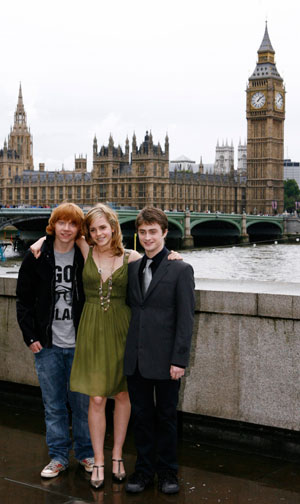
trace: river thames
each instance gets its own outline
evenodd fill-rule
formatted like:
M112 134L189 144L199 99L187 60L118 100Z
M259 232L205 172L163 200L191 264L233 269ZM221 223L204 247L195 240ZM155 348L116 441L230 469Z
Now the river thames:
M196 249L188 251L180 251L184 260L193 266L196 280L208 279L221 280L249 281L253 280L257 281L295 283L300 283L300 242L295 242L295 244L281 244L234 246ZM0 270L0 275L13 276L17 276L20 264L21 258L16 255L9 246L5 253L7 260L1 263Z

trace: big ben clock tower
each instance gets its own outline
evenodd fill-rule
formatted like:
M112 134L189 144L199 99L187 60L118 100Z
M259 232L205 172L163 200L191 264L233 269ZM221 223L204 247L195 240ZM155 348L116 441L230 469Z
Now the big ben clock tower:
M285 91L283 80L277 70L274 57L275 52L271 44L266 23L263 40L258 51L258 61L255 69L249 80L247 91L247 159L247 213L256 213L271 214L283 211L284 199L283 168L285 103Z

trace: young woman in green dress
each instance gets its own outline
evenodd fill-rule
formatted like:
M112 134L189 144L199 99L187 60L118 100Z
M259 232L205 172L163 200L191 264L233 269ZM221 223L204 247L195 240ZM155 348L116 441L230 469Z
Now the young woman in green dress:
M130 316L130 310L126 303L127 275L128 263L141 257L136 251L125 252L122 242L121 230L116 213L106 205L100 204L88 211L84 221L85 239L80 239L77 243L81 249L85 262L83 273L83 280L86 300L81 317L77 338L75 355L72 368L70 383L72 390L81 392L90 396L89 409L89 427L94 453L95 464L91 478L91 485L99 489L104 484L104 442L106 427L105 409L107 398L111 397L115 399L114 418L114 438L112 454L112 478L121 482L126 477L122 456L122 451L130 415L130 404L126 380L123 374L123 357Z

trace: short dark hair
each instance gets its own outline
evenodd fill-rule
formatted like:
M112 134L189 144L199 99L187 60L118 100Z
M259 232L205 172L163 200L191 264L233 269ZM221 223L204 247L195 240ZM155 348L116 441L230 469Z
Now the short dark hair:
M159 224L161 228L163 233L168 229L168 220L165 213L160 208L150 207L146 207L141 210L137 216L135 223L137 231L142 224L151 224L155 223Z

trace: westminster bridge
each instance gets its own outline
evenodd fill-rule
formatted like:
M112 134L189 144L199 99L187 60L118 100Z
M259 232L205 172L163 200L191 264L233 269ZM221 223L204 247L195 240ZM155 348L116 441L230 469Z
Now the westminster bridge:
M190 247L214 240L231 242L256 241L280 238L289 233L300 233L300 218L288 216L269 216L238 214L211 213L201 212L187 212L166 211L169 224L168 241L184 247ZM45 230L52 208L45 208L19 207L15 208L0 208L0 230L10 226L17 227L19 238L24 241L29 241L41 235ZM135 229L135 220L139 210L133 209L116 209L125 241L133 240ZM82 208L86 214L88 208Z

